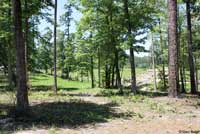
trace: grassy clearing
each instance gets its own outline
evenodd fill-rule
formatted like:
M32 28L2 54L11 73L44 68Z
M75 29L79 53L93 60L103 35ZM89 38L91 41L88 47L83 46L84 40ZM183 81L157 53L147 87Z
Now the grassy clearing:
M59 78L58 79L58 85L59 90L56 95L52 89L53 81L53 76L41 74L30 75L30 82L31 88L29 94L30 105L32 112L31 117L28 118L18 119L16 124L14 124L15 128L5 128L8 129L15 130L17 131L26 129L30 129L32 130L45 127L49 130L49 133L54 133L59 128L61 128L65 125L74 127L78 127L82 125L109 122L112 120L117 119L131 118L137 121L145 120L146 116L146 112L155 113L159 115L163 115L171 113L177 114L176 107L164 101L160 102L152 98L168 96L167 94L162 92L141 92L136 95L131 94L128 90L124 89L124 94L118 94L117 89L101 89L97 88L91 89L90 86L90 82L69 81ZM6 118L8 115L8 110L12 105L15 99L15 93L10 91L11 92L0 91L0 119ZM199 101L195 101L198 102L193 104L195 107L199 107L200 105ZM4 129L4 131L0 129L0 133L6 133ZM144 85L151 88L152 84L148 85Z
M71 81L66 80L59 77L58 78L57 80L58 84L58 88L62 90L73 90L82 89L86 89L90 88L90 83L88 82ZM46 87L44 86L48 87L51 87L53 84L53 76L44 74L33 74L35 75L31 75L30 80L31 83L30 83L32 87L43 87L41 86Z

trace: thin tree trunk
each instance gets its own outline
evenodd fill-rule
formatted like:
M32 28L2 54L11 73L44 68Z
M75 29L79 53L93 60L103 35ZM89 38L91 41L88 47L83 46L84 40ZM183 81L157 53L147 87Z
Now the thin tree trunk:
M57 0L55 0L55 4L54 17L54 89L57 94L57 72L56 68L57 69L56 65L57 53L56 55L57 51L56 44L57 43L56 39L57 35Z
M114 63L112 67L112 87L114 87L114 82L115 84L114 80L115 82L115 70L116 64L115 66L116 62L115 63L116 58L114 61Z
M25 44L23 39L22 24L22 16L21 1L19 0L13 0L13 5L14 23L14 43L16 47L16 60L17 78L17 101L16 110L19 115L22 115L23 113L27 113L27 112L29 108L28 96L26 72L25 51Z
M134 51L132 44L132 42L129 43L130 49L130 57L129 57L131 69L131 91L135 94L137 92L136 83L136 79L135 66ZM132 30L130 20L130 18L128 6L128 0L124 0L124 10L126 22L127 23L128 35L129 38L132 38Z
M91 66L90 71L91 75L91 87L94 88L95 87L94 80L94 67L93 56L90 57L91 63L90 62Z
M183 68L183 72L184 80L185 88L186 90L187 80L186 73L186 69L184 65Z
M152 36L152 61L153 65L154 79L154 90L157 91L157 87L156 78L157 80L156 75L156 71L155 58L154 50L154 46L153 33Z
M179 71L181 83L181 93L186 93L184 79L184 72L183 74L184 68L184 60L183 62L184 58L184 50L183 48L181 52L181 32L182 34L181 24L178 24L178 59L180 59L179 62ZM179 8L178 10L178 17L179 15Z
M81 82L85 81L83 79L83 71L81 69Z
M177 45L177 0L168 0L168 11L169 15L168 28L168 35L169 53L169 97L177 97L178 95L178 71L177 73L178 67L178 61L177 56L178 58Z
M187 24L188 40L188 45L189 59L190 75L191 91L192 94L196 94L197 91L196 90L195 77L194 64L192 45L192 31L191 26L192 28L191 21L190 6L190 0L187 0L186 4L187 20Z
M195 67L196 79L196 90L198 93L198 68L197 57L195 57L195 63L196 69Z
M100 89L101 85L101 70L100 59L101 61L100 56L100 51L98 47L98 86Z
M105 78L106 84L106 88L110 88L110 69L107 64L105 67Z
M115 55L115 60L116 72L117 80L118 86L117 84L118 88L119 93L123 93L123 91L122 87L120 74L119 63L119 55L118 50L116 50Z
M164 53L163 48L164 50L163 46L164 48L163 43L163 39L162 34L161 23L159 19L159 27L160 39L160 43L162 58L162 72L163 82L163 86L165 90L167 88L166 83L165 71L165 67L164 56L163 57Z
M69 81L70 77L70 70L68 66L66 69L67 73L66 71L66 79L68 79Z
M186 93L184 81L184 77L183 68L181 65L180 69L180 73L181 83L181 91L182 93Z

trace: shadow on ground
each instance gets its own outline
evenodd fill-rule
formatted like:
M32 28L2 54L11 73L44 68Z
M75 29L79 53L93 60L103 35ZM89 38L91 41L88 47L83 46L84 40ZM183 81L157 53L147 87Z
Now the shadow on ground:
M123 93L119 93L117 89L106 89L101 91L97 94L94 96L99 97L105 97L120 96L126 96L135 95L131 92L130 88L125 88L123 91ZM141 89L150 85L146 84L144 85L142 85L136 88L139 90L137 91L136 95L141 95L152 98L159 97L169 96L168 95L168 93L167 92L157 91L146 90L146 91L141 90Z
M31 107L31 116L20 118L15 118L14 124L11 129L10 127L6 129L4 126L4 130L21 129L30 129L32 126L40 128L41 127L49 128L53 126L60 127L60 128L66 126L73 127L77 127L81 125L106 122L110 119L119 118L128 118L132 116L131 112L127 113L120 113L115 111L115 107L118 105L113 103L103 104L97 104L83 101L79 100L73 100L69 102L63 102L43 103L32 106ZM2 107L1 111L4 108L8 108L6 107Z
M31 91L48 91L53 90L53 87L51 86L47 86L39 85L37 86L33 86L31 87ZM71 87L67 88L61 88L63 87L57 89L60 89L58 90L71 91L77 90L80 88L75 88Z
M152 98L159 97L163 97L168 96L168 93L166 92L161 92L147 91L139 91L139 93L137 94L141 95Z

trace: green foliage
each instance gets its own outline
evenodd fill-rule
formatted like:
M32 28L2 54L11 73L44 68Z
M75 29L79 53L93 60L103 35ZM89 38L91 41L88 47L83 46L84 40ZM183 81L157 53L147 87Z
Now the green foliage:
M53 32L50 30L52 29L46 28L46 33L44 34L42 38L40 38L40 44L38 48L37 62L36 60L36 62L38 66L37 65L37 69L42 69L46 71L47 74L48 70L52 68L53 62L53 58L52 54L53 50L52 50L53 45L51 41L53 34L52 36Z

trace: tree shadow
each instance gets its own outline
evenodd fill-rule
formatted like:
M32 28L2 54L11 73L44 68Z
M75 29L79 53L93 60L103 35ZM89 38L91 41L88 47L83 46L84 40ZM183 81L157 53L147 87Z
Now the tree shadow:
M119 93L117 89L114 89L110 90L112 89L104 90L100 91L99 93L94 96L99 97L105 97L120 96L124 96L137 95L141 95L152 98L159 97L169 96L168 95L168 93L167 92L157 91L151 91L150 89L150 92L148 88L148 90L140 90L144 88L144 87L148 87L151 85L149 84L144 84L146 85L141 85L137 87L137 93L135 94L132 93L130 89L131 88L125 88L123 91L123 93Z
M4 130L12 130L20 128L21 129L31 129L32 125L38 128L49 128L53 126L60 128L66 126L74 128L78 127L82 125L98 123L108 122L109 119L122 118L128 118L132 116L131 112L125 113L120 113L116 111L117 104L113 103L101 104L92 103L79 100L72 100L69 102L51 102L43 103L32 106L31 107L31 116L21 117L14 117L14 124L12 128L4 128ZM3 107L6 108L8 107Z
M91 97L93 95L86 93L68 93L69 96L76 97Z
M48 77L48 74L38 73L32 73L32 77L31 78L34 76L38 76L39 75L41 77Z
M33 91L48 91L53 90L53 87L51 86L37 85L39 86L33 86L30 88L32 92ZM62 88L58 88L58 90L71 91L77 90L80 88L75 88L71 87L67 88L60 87Z
M166 92L152 91L139 91L138 94L151 98L162 97L168 96L168 93Z

